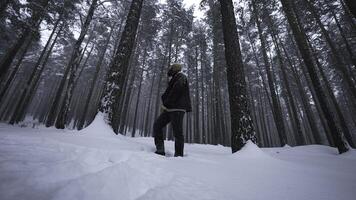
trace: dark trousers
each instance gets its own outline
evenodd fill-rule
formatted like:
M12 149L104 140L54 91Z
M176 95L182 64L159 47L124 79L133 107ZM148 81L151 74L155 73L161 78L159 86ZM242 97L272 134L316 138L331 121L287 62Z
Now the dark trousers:
M184 112L177 111L171 112L163 111L165 112L161 113L154 123L153 127L154 135L154 139L157 150L157 151L164 152L164 138L163 131L162 129L169 123L171 123L173 130L173 134L175 138L175 156L183 156L184 146L183 126L183 122Z

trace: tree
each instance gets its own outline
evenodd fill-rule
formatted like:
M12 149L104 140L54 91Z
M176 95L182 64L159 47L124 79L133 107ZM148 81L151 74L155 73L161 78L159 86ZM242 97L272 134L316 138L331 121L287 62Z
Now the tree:
M66 70L69 74L69 80L68 78L67 89L66 87L64 98L60 107L60 111L57 118L55 126L60 129L64 129L65 125L66 125L68 112L70 104L73 94L74 86L75 86L74 82L78 68L80 63L79 61L81 50L81 45L86 35L93 17L95 9L96 9L98 0L93 0L91 4L87 15L84 24L82 25L80 34L77 40L74 45L72 53L68 64L66 68ZM68 76L64 76L62 81L66 81L67 77ZM62 92L60 89L58 92Z
M266 41L264 36L262 32L262 29L260 24L259 13L255 0L253 0L252 3L253 11L255 19L261 44L261 48L263 56L264 65L267 73L267 77L270 91L270 94L272 98L273 114L279 136L281 146L283 146L287 143L286 130L283 120L282 112L280 107L278 104L278 98L277 94L275 90L274 78L273 77L272 72L267 53L266 46Z
M0 81L3 81L5 75L8 71L15 57L20 49L24 44L27 38L31 37L30 36L35 34L38 30L38 28L46 12L47 7L49 3L49 0L39 0L39 2L33 2L31 3L32 7L32 14L26 25L23 29L20 35L15 43L11 46L3 57L0 62Z
M95 71L94 76L89 88L89 92L86 98L83 111L78 123L78 128L79 130L83 128L84 125L86 120L86 116L88 115L89 109L89 105L90 101L92 98L95 87L99 74L100 69L102 65L104 59L105 53L107 50L111 37L113 30L113 28L112 27L109 34L107 37L103 48L99 55L99 59L95 67Z
M248 104L249 101L247 96L243 62L239 42L239 38L237 30L232 0L220 0L224 38L225 50L225 55L227 67L227 76L229 97L231 124L231 147L233 153L241 149L245 143L249 140L255 143L257 142Z
M208 12L208 23L211 29L212 46L213 66L213 108L214 137L212 141L213 144L224 144L224 140L226 132L228 132L224 130L226 129L222 115L223 115L222 106L222 94L221 90L224 85L222 80L221 82L221 71L223 71L223 67L226 65L224 51L224 45L222 28L220 8L220 3L209 0L208 2L210 8Z
M335 64L336 68L339 72L345 84L344 84L350 93L352 97L353 101L356 101L356 82L352 78L350 75L351 70L348 70L346 66L344 64L340 55L336 48L336 47L324 26L321 21L319 16L313 4L308 0L304 0L306 3L311 12L314 19L318 25L329 47L330 47L331 53L335 61Z
M104 93L99 110L104 113L105 113L107 122L110 124L116 134L118 131L118 124L120 120L120 113L118 108L118 104L122 95L123 91L124 80L127 75L127 69L129 61L133 48L136 36L137 29L140 17L143 1L144 0L132 0L132 1L126 21L126 22L115 57L111 66L110 66Z
M303 61L306 67L310 77L318 99L320 103L323 113L328 123L328 126L332 133L333 139L337 148L338 148L340 154L345 152L349 150L348 144L344 140L342 131L337 127L336 122L327 101L327 97L323 90L319 79L317 73L316 68L314 65L310 50L307 41L305 33L302 27L298 23L295 12L293 10L293 6L290 0L281 0L283 8L290 26L293 32L293 35L303 59Z
M20 97L20 101L16 104L16 108L14 113L9 123L12 124L17 123L22 120L25 114L27 108L31 99L31 97L33 97L36 87L43 71L48 58L54 46L61 31L62 31L63 25L61 25L59 31L56 33L56 31L58 25L61 20L61 18L59 18L55 24L51 34L45 46L42 51L40 56L32 71L23 91ZM56 34L55 38L53 42L51 40L55 33ZM43 63L42 61L43 57L45 61ZM48 46L49 48L48 52L47 53Z

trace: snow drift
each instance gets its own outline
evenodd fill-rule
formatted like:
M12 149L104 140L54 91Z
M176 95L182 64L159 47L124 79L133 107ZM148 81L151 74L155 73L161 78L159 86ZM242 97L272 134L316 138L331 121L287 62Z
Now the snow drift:
M153 138L132 138L114 135L110 127L103 123L103 115L98 115L92 124L81 132L76 131L60 130L41 128L36 129L15 127L0 123L0 199L4 200L75 199L84 199L161 200L174 199L197 200L225 200L290 199L301 200L305 199L342 200L350 200L355 198L356 178L356 151L351 151L344 155L338 155L336 149L317 145L282 148L270 148L260 149L254 143L249 143L239 152L232 154L230 148L219 146L208 145L186 144L185 149L186 157L180 158L158 156L152 153L154 149ZM169 153L173 153L174 143L165 141L166 149Z
M94 136L104 137L107 136L111 137L115 134L114 133L112 129L109 125L105 123L104 114L101 112L99 112L94 119L90 125L78 132L82 133L87 134Z

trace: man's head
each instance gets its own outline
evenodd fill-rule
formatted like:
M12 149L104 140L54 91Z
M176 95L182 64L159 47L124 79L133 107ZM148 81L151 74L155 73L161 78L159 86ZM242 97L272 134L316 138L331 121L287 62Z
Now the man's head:
M167 75L170 77L170 76L174 76L174 75L182 70L182 65L177 63L170 65Z

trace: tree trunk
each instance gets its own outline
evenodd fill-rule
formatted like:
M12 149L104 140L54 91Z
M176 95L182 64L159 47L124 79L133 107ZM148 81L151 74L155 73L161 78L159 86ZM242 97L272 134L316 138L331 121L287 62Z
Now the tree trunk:
M327 5L334 19L344 43L347 51L349 55L351 61L354 66L356 66L356 56L353 54L352 49L345 35L345 32L341 26L340 22L335 13L334 9L330 7L330 6L329 2ZM355 75L353 74L354 79L355 79Z
M202 109L202 143L205 144L206 144L206 135L205 118L205 87L204 89L205 85L204 78L205 74L206 62L205 46L206 46L203 41L201 45L201 66L201 91L202 103L201 101Z
M149 124L150 119L149 115L150 117L150 113L152 117L152 113L151 113L153 109L152 110L151 104L153 96L153 88L156 76L156 73L153 74L152 83L150 88L149 99L148 106L145 119L145 124L144 128L145 136L151 136L149 127L152 127Z
M127 18L125 27L123 31L117 51L113 62L109 69L109 75L104 93L100 110L106 114L106 117L109 123L113 128L114 132L117 133L121 115L118 109L119 105L118 104L122 95L123 91L124 80L127 75L127 70L129 62L130 56L131 56L135 40L143 2L143 0L132 0L129 12Z
M257 51L255 46L253 42L249 31L247 31L247 35L249 40L255 61L257 69L258 75L261 79L260 83L261 82L262 83L261 87L266 95L268 106L270 107L273 116L275 115L274 112L270 96L271 96L268 91L268 86L266 83L266 81L264 76L262 73L262 68L260 65L260 63L257 55ZM267 128L266 122L267 123L265 118L264 116L260 118L262 122L260 122L264 124L262 125L266 135L266 142L268 146L271 146L271 143L268 136L270 135L267 133L271 131ZM261 111L262 109L261 113L263 112L264 114L264 110L262 107ZM261 97L260 96L260 101L264 100ZM274 119L273 121L276 126L276 123ZM263 106L262 104L261 107Z
M209 0L209 6L211 11L212 25L211 23L213 37L212 35L213 47L212 46L213 61L213 90L214 94L212 95L213 99L214 133L213 137L212 144L222 144L222 136L223 132L222 119L222 113L220 109L221 105L221 83L220 79L221 67L225 65L225 58L222 58L224 55L223 39L221 31L221 11L220 13L221 8L219 2L214 2L213 0Z
M37 30L44 15L45 10L48 6L49 0L39 0L38 4L38 8L33 10L32 15L28 22L28 26L26 26L15 43L10 48L5 54L3 58L1 59L0 64L0 81L2 82L4 78L4 76L8 71L9 70L14 59L16 55L21 48L25 42L27 38L32 37L31 35L35 35L35 33Z
M342 78L343 82L345 86L349 92L354 102L355 100L356 102L356 82L352 78L350 69L347 69L347 67L343 62L341 57L336 47L330 37L327 31L321 21L319 15L315 9L314 5L308 0L304 0L308 6L314 18L314 19L320 28L323 35L324 36L327 43L330 48L333 57L335 62L336 68Z
M47 51L47 50L49 46L51 51L52 49L55 44L59 34L63 27L62 25L50 47L51 41L61 20L61 17L59 17L56 22L53 28L53 30L49 38L38 59L32 70L32 71L24 87L24 89L21 93L20 97L20 101L17 103L15 111L9 123L12 124L17 123L22 120L25 114L26 109L30 102L29 102L31 95L35 90L35 88L43 70L44 66L43 63L41 66L41 63ZM51 53L49 50L47 54Z
M11 83L12 83L15 78L15 77L18 72L22 62L28 50L31 45L33 40L33 36L31 36L27 41L17 61L17 63L14 68L8 76L5 82L1 87L0 96L0 105L4 98L7 93L9 92Z
M129 71L130 71L127 77L128 80L127 81L125 89L125 94L122 98L122 110L121 112L123 116L120 120L119 130L118 133L123 134L125 133L126 128L128 125L127 121L128 121L127 117L124 117L128 114L130 99L132 95L132 90L135 79L136 69L137 71L138 59L139 55L138 50L140 48L136 47L136 50L129 66Z
M194 142L196 143L200 143L200 124L199 115L200 111L199 106L200 99L199 92L199 88L198 81L199 83L198 72L198 46L196 46L195 51L195 114L195 125L194 138Z
M89 92L86 98L84 106L84 109L81 116L80 116L77 128L80 130L82 129L84 125L86 120L86 116L88 115L90 99L91 101L93 94L97 80L99 75L100 69L102 65L105 55L105 53L108 47L110 40L112 34L114 29L112 27L109 34L105 42L104 49L103 47L102 51L99 56L99 59L96 65L93 79L89 88Z
M309 47L308 46L305 33L302 27L299 26L294 12L293 11L293 7L290 0L281 0L283 9L285 13L290 26L294 34L293 34L299 50L302 56L304 63L307 68L309 74L319 102L326 119L328 123L329 128L333 134L333 139L339 151L339 153L343 153L349 150L348 146L344 140L342 131L336 126L336 122L326 98L327 97L323 90L314 65Z
M316 52L314 51L312 52L315 58L315 61L321 76L323 81L325 84L326 91L329 96L330 97L336 111L337 116L339 123L340 121L340 126L344 134L347 141L350 145L350 146L354 148L355 146L350 132L348 128L347 124L343 115L341 109L335 96L332 90L332 88L322 68L321 64L316 56ZM311 44L307 37L307 40L310 46L312 49Z
M259 11L256 4L255 0L253 0L252 3L254 16L255 16L256 23L261 44L261 49L263 57L265 67L268 79L268 81L270 92L272 99L274 118L276 125L280 141L281 146L283 146L287 143L286 130L285 126L283 122L283 117L282 112L278 104L278 99L274 84L273 77L270 64L268 60L268 57L266 47L266 41L264 35L263 37L262 29L260 24L259 15Z
M293 96L291 88L289 84L287 73L285 67L285 66L281 52L275 35L272 35L276 49L276 50L282 73L282 77L283 81L285 84L287 92L287 98L290 103L291 108L294 121L295 125L295 132L294 134L296 139L297 145L302 145L306 144L306 141L303 135L302 128L302 123L298 115L298 111L296 103Z
M291 69L294 79L296 82L299 94L300 94L302 103L305 110L306 115L309 123L310 129L311 127L312 134L316 144L322 144L322 143L318 128L317 129L316 122L317 122L313 114L313 112L309 103L308 104L309 101L304 91L302 86L301 81L295 68L295 67L291 61L289 56L282 42L280 40L279 42L284 52L284 54Z
M57 118L55 126L59 129L64 129L65 126L67 121L67 117L69 110L70 103L73 95L75 76L80 63L79 61L81 49L81 45L89 28L95 10L97 5L98 0L93 0L90 7L85 21L82 27L81 28L81 32L77 40L74 45L69 63L66 67L70 69L68 82L64 98L60 107L60 111Z
M6 104L3 108L0 113L1 113L1 120L3 121L7 121L9 116L10 116L11 112L16 104L18 101L18 99L14 97L16 97L16 92L12 92L8 94L10 95L9 96L6 100L7 100ZM15 84L14 89L13 91L19 90L23 83L23 81L18 81L16 85ZM5 99L4 102L1 103L5 105Z
M76 76L73 83L73 91L77 86L79 81L82 74L85 69L87 69L87 64L89 60L90 57L91 59L91 55L93 51L95 48L96 44L93 44L87 54L86 58L81 66L78 67L78 69L80 68L79 72L76 72L77 75ZM83 55L86 53L83 51L82 55ZM81 63L82 62L79 62L79 66ZM89 65L88 68L90 67ZM89 41L88 42L89 44Z
M225 48L225 55L227 67L227 77L230 108L231 126L231 145L233 153L241 149L248 139L255 143L258 142L257 141L252 120L250 115L250 111L248 107L248 103L245 78L243 65L236 24L232 0L220 0L223 28Z
M282 74L282 80L285 86L287 94L286 102L289 103L290 106L287 105L288 110L290 110L291 123L292 123L294 135L295 135L296 143L298 145L302 145L306 143L305 139L303 135L301 122L299 117L298 114L297 104L295 102L292 92L291 87L289 84L287 73L285 66L284 60L277 39L278 38L279 40L279 36L272 21L271 17L269 13L267 13L266 20L268 25L269 25L271 37L275 47L278 59Z
M161 95L161 91L162 79L163 79L165 66L167 65L167 60L169 49L171 48L173 35L172 34L172 29L169 37L167 45L165 48L164 57L161 66L159 70L159 73L157 87L157 92L155 100L155 112L154 117L155 119L158 117L160 110L161 101L160 99Z
M141 91L143 79L143 76L145 65L147 53L147 51L145 47L144 52L142 68L140 73L139 82L138 92L136 102L134 116L133 128L132 133L132 137L135 137L136 131L137 119L137 115L139 103L141 96Z

